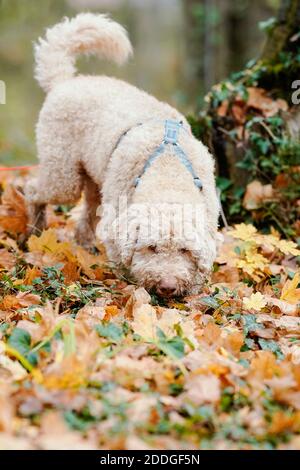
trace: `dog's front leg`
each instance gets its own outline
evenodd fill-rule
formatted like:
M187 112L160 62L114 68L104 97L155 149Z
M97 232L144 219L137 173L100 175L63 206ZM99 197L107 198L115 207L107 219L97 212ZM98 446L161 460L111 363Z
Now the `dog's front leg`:
M100 188L97 184L93 182L90 178L86 176L84 183L84 197L81 210L80 216L77 222L75 232L75 238L78 243L86 248L92 248L96 243L95 229L99 221L99 217L97 215L97 210L101 202Z
M26 200L28 221L27 228L27 236L34 234L39 235L46 227L46 204L40 200L36 185L38 180L32 179L27 184L25 188L25 196Z

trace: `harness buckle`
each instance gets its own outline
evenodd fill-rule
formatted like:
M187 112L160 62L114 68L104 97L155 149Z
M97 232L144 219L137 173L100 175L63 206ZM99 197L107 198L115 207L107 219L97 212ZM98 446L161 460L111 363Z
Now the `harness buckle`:
M170 120L166 120L165 123L165 128L164 143L167 144L172 144L174 145L178 143L178 139L180 130L182 127L182 125L176 121Z

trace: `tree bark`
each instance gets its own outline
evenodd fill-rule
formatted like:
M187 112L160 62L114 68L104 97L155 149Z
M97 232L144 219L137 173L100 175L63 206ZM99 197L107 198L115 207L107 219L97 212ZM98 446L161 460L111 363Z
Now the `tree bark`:
M282 0L276 21L275 27L272 30L267 39L261 58L264 61L273 61L277 59L280 52L287 51L292 47L291 39L293 35L299 33L300 19L300 0Z
M297 55L300 44L300 0L282 0L275 24L268 36L263 52L251 70L247 70L248 74L255 73L259 68L260 72L257 82L257 86L266 89L272 97L284 98L291 106L292 82L300 78L300 62L293 58ZM213 101L210 101L206 113L212 120L212 127L208 132L207 144L211 143L213 153L215 154L220 175L229 179L237 186L246 185L249 176L246 170L242 170L236 165L244 158L247 141L236 142L228 137L229 133L238 126L234 119L220 117ZM300 136L300 114L296 108L292 114L287 115L287 127L291 119L295 136L295 125L299 123L298 132ZM292 62L292 66L284 67L285 56L281 54L286 54ZM263 129L258 129L258 132L263 132Z

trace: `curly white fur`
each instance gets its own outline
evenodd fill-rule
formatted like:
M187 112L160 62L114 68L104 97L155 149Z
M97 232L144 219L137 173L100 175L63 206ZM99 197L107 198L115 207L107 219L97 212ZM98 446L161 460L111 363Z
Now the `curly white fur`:
M121 25L112 21L105 15L96 15L88 13L84 13L79 15L71 20L67 18L62 22L47 30L45 40L41 38L35 46L35 57L36 63L35 76L41 87L48 93L57 83L72 78L76 72L75 63L76 57L80 54L94 54L100 57L114 61L118 64L123 64L132 53L132 47L125 30Z
M38 177L27 185L26 194L31 225L43 226L43 217L38 218L47 202L51 204L76 202L84 189L84 206L77 230L77 238L86 244L93 242L95 231L105 245L110 259L117 263L121 262L128 267L139 283L150 289L155 288L166 293L181 294L198 290L211 267L216 254L217 230L219 207L215 185L213 159L205 146L193 137L186 119L175 109L127 83L104 76L75 76L75 57L80 53L94 53L121 62L131 54L131 45L123 28L103 15L81 14L71 20L67 20L47 31L46 40L41 40L36 48L36 75L40 84L48 93L37 124L37 148L41 165ZM166 119L181 120L189 131L180 133L179 142L192 164L195 171L203 183L203 192L195 186L191 175L169 148L144 174L138 187L133 184L151 153L161 144L164 133L164 123ZM182 205L190 206L194 214L200 215L201 223L195 224L191 213L182 215ZM161 228L161 222L171 217L171 226L167 232ZM150 224L156 229L147 237L143 228ZM120 209L120 200L126 198L126 210ZM121 226L121 236L116 236L114 227ZM116 147L119 137L129 130ZM179 233L178 226L184 226L184 231ZM156 207L156 214L153 219L152 209Z

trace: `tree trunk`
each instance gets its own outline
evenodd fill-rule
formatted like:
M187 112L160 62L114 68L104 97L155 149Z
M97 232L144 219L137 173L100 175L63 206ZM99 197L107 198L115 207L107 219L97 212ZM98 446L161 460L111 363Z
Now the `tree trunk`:
M208 92L213 85L228 76L228 71L233 72L237 71L257 53L257 44L263 40L263 33L253 27L260 19L268 17L272 11L262 0L251 0L251 6L239 0L184 0L182 4L184 9L186 29L185 33L186 45L185 78L190 97L196 98Z
M293 35L299 33L300 19L300 0L282 0L281 4L275 25L268 37L261 59L264 61L274 61L278 58L278 54L284 51L288 51L291 47L291 39Z
M298 60L300 43L300 0L282 0L276 21L268 36L263 52L251 69L246 70L240 83L247 88L257 86L265 89L272 98L284 98L291 106L292 84L294 80L300 79L300 61ZM246 140L230 138L230 133L238 128L237 122L233 118L219 114L219 107L229 100L234 100L239 93L236 81L233 85L234 90L231 96L225 98L216 106L215 100L210 99L205 115L206 120L208 115L211 119L212 127L205 132L207 138L206 142L211 148L216 157L219 172L220 176L228 178L237 186L245 185L249 177L247 171L236 166L244 158L247 145ZM291 120L295 136L295 124L300 125L300 114L296 108L292 113L286 116L287 122ZM248 79L256 74L258 78L252 81ZM200 120L200 126L205 125ZM260 128L257 132L264 132Z

